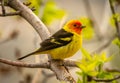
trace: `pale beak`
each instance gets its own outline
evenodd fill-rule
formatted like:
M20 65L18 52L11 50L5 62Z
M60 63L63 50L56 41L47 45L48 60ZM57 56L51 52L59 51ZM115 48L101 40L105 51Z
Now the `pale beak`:
M81 26L81 28L85 28L87 26Z

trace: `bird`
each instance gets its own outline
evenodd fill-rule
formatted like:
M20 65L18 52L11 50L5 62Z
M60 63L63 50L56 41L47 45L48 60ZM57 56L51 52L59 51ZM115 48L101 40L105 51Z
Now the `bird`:
M51 36L40 43L41 46L35 51L31 53L24 56L18 58L18 60L21 60L27 57L32 55L45 54L50 54L52 59L59 60L63 60L72 56L82 47L82 31L85 26L83 26L81 22L78 20L71 20L69 21L59 30Z

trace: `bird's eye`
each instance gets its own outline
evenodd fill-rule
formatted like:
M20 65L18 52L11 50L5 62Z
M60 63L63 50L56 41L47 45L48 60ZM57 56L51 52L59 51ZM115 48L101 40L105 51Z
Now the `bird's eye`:
M76 27L78 25L75 24L72 26Z

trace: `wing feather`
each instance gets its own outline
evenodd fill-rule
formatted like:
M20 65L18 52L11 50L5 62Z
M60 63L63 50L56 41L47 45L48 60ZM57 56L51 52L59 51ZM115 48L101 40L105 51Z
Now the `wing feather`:
M44 40L40 45L41 45L41 49L40 47L39 51L45 51L49 50L63 46L67 45L68 44L72 41L73 34L69 32L67 32L63 29L61 29L61 30L57 32L52 36L48 39ZM66 41L66 39L67 39L67 40Z

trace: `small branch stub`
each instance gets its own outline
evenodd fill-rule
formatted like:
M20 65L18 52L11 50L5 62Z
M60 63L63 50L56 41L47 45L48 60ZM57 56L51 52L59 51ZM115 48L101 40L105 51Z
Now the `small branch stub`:
M65 66L60 66L63 65L63 60L53 60L53 58L50 62L50 69L55 72L57 79L63 81L69 81L71 83L76 83L74 79L71 75L68 70Z
M4 16L2 17L9 16L13 16L21 14L20 13L20 11L16 11L16 12L4 13L6 14L0 14L0 16Z

